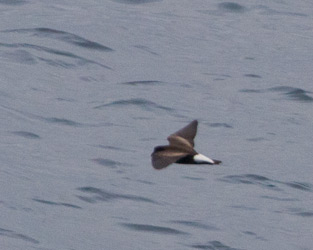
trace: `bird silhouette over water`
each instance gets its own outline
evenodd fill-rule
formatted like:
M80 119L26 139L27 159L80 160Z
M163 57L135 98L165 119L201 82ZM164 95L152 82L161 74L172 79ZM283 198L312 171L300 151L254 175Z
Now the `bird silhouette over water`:
M211 159L203 155L196 152L194 148L194 139L196 135L197 131L198 122L199 121L195 120L183 128L172 134L167 138L169 145L155 147L154 151L151 155L152 160L152 164L155 169L162 169L173 163L184 164L207 164L212 165L222 163L218 160Z

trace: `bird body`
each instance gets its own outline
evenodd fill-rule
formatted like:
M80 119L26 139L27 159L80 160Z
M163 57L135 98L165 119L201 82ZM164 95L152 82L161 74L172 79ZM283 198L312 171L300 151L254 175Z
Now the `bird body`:
M169 145L155 147L154 151L151 155L152 159L152 164L155 169L162 169L173 163L184 164L208 164L212 165L221 163L221 161L211 159L203 155L196 152L194 148L194 139L197 132L198 121L194 120L189 124L168 137Z

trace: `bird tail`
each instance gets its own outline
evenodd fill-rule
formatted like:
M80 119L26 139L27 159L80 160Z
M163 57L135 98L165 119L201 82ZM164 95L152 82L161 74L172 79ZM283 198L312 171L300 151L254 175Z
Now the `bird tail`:
M215 165L218 165L222 163L223 162L219 160L213 159Z

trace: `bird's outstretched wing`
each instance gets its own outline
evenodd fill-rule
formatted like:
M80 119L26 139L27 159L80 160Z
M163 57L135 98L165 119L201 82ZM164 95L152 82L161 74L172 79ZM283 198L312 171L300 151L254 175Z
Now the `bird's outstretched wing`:
M157 146L159 147L155 147L154 151L151 155L152 160L152 164L155 169L160 169L164 168L189 154L188 153L188 152L181 151L181 149L170 146Z
M155 169L161 169L166 167L171 164L188 155L194 155L198 153L193 149L194 145L194 139L196 135L197 131L197 127L198 123L196 119L189 124L183 128L172 134L167 138L169 142L169 146L159 146L155 147L154 151L151 155L152 160L152 164Z
M168 139L170 146L174 147L178 149L183 152L192 153L193 153L194 149L193 150L193 145L186 139L182 137L175 135L171 135L166 139Z
M174 133L168 137L169 142L171 143L171 141L170 139L174 136L178 136L182 138L183 138L188 141L191 146L194 147L194 139L196 135L197 131L198 122L196 119L189 124L183 128Z

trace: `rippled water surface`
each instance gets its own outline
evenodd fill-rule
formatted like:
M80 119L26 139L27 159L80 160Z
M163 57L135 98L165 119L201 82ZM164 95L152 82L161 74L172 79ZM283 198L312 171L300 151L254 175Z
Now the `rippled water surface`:
M313 4L309 1L240 1L236 2L163 0L53 1L0 0L0 137L0 250L27 250L178 249L262 250L266 249L309 250L313 245L313 141L313 25ZM194 119L200 120L195 149L202 153L224 162L219 166L194 166L174 165L159 171L152 169L150 155L155 146L167 144L166 137Z

